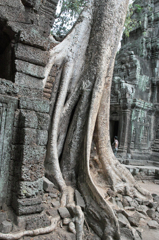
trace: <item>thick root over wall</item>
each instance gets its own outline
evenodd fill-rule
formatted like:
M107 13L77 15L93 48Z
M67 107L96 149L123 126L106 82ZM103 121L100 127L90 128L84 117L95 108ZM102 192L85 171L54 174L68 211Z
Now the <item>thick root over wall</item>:
M129 0L90 0L81 14L73 29L65 39L50 51L50 59L45 71L44 87L52 67L56 65L58 72L54 87L57 90L52 94L51 105L52 120L50 125L49 138L47 153L45 164L46 172L49 177L58 187L62 193L61 206L71 207L74 213L76 220L76 239L81 240L83 223L84 218L81 210L74 202L74 189L78 188L83 196L86 204L85 215L89 224L101 239L109 240L112 239L120 239L120 233L118 221L112 209L102 196L101 192L92 179L89 166L91 147L94 130L96 129L96 143L98 152L99 160L102 165L104 177L107 185L116 192L133 197L139 197L143 199L151 199L149 193L140 188L131 175L117 160L114 156L110 147L109 130L109 116L110 98L111 82L116 52L120 39L126 15ZM3 238L6 239L17 239L15 238Z

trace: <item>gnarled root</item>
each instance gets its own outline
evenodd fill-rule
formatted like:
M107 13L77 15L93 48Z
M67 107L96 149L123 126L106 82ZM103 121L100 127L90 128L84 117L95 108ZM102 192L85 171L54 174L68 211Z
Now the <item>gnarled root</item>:
M31 230L21 231L17 233L13 233L7 234L0 233L0 239L5 240L12 240L19 239L24 236L35 236L43 234L45 234L49 233L53 231L57 225L57 224L60 219L59 215L58 217L54 218L51 218L51 225L47 227L43 228L35 229L36 230Z

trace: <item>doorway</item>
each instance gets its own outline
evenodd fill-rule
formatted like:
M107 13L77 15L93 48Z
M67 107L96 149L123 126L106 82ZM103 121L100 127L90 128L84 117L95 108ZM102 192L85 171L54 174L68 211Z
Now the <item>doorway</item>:
M119 121L110 120L110 137L111 145L114 141L114 136L118 136L118 140L119 138Z

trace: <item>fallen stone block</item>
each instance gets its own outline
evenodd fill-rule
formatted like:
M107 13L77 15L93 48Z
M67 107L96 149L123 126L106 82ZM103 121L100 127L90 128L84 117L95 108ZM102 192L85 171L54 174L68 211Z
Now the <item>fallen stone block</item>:
M12 222L6 220L4 221L0 224L0 232L5 233L10 233L12 230L12 226L13 228Z
M137 213L135 213L131 216L128 217L128 219L131 225L137 227L139 226L139 222L141 217L140 217L139 213L135 212Z
M60 202L58 201L54 201L53 203L52 201L52 206L55 208L59 208L60 206Z
M54 184L48 179L44 177L43 178L43 188L45 192L52 192L54 187Z
M154 219L156 215L156 214L154 209L149 209L148 211L147 209L147 214L150 218Z
M159 224L154 220L152 220L148 222L147 225L148 225L150 229L158 229L159 228Z
M66 218L71 218L70 214L67 208L63 207L60 207L58 210L59 213L62 219L63 217L63 219Z
M78 190L75 190L75 199L76 205L77 205L84 209L85 207L85 203L83 198Z

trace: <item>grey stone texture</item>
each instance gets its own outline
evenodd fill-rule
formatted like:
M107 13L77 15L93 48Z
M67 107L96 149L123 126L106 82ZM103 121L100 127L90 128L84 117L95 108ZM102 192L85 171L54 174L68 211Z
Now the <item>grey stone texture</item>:
M44 100L43 88L44 69L48 61L50 47L54 46L49 37L50 32L54 19L57 2L56 0L47 0L43 1L39 0L16 0L12 1L8 0L0 0L0 34L1 38L0 45L0 130L0 173L0 209L4 204L11 205L17 215L32 215L30 222L23 221L26 229L31 229L31 225L36 228L34 225L34 219L38 228L39 227L50 225L50 221L41 216L38 221L38 213L34 218L33 215L42 211L43 180L44 174L44 163L46 152L46 147L48 139L48 131L50 122L50 118L49 114L50 106L48 99ZM55 70L50 83L54 84L56 73ZM6 219L1 217L3 223Z
M5 233L10 233L12 230L12 226L13 228L12 223L12 222L6 220L4 221L0 224L0 232Z
M62 219L63 217L63 219L66 218L70 218L71 217L69 212L67 208L65 207L60 207L58 210L59 213Z
M75 190L75 199L76 205L79 205L83 210L85 207L85 203L83 198L78 190Z
M134 12L131 18L135 19L136 23L129 33L129 37L124 36L122 40L121 48L116 57L111 93L110 120L110 135L112 143L115 135L117 135L119 139L119 144L118 157L121 157L134 160L144 160L145 164L147 160L158 161L159 153L159 94L158 89L159 83L158 78L159 72L158 61L158 26L159 20L158 16L159 10L158 5L159 1L141 0L135 0L133 4L134 8ZM137 5L141 6L141 10L140 12L136 10Z
M44 177L43 178L43 188L45 192L52 192L54 187L54 184L48 179Z

